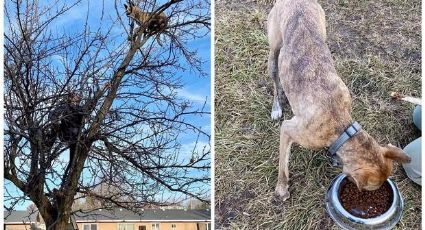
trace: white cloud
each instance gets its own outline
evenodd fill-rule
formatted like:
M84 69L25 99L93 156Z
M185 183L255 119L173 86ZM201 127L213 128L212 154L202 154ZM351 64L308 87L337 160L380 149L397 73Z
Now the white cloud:
M177 92L178 96L193 102L200 103L204 103L207 99L207 104L209 104L209 97L206 95L199 94L188 91L187 89L181 88L182 89L178 89Z

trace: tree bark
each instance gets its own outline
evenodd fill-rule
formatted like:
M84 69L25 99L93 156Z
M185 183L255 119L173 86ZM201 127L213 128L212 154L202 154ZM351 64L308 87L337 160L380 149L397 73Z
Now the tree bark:
M46 226L46 230L65 230L70 216L68 214L59 216L57 212L56 214L57 218L51 218L51 216L50 215L45 217L43 216L42 216L45 221ZM47 218L47 222L46 220Z

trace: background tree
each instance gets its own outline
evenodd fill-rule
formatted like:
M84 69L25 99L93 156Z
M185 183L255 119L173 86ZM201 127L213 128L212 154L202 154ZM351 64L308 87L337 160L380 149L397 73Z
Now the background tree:
M5 2L5 58L4 62L5 86L5 116L4 175L6 183L13 184L23 195L6 190L5 200L9 211L20 200L29 199L35 204L49 229L63 229L71 214L74 200L89 197L101 202L102 208L122 207L139 211L148 204L161 204L188 196L203 200L209 198L209 183L210 153L209 146L199 143L209 143L209 133L196 123L200 116L209 116L204 106L196 106L189 101L178 98L178 89L182 87L182 80L176 73L187 69L202 75L202 61L187 43L209 35L210 3L204 0L188 0L150 1L139 4L145 11L165 12L169 19L166 31L160 35L152 33L144 34L142 28L136 35L129 28L133 26L124 13L123 1L116 0L112 8L102 1L64 1L10 0ZM80 95L84 121L72 149L68 143L49 137L55 124L50 114L66 102L70 93ZM66 27L73 20L66 13L76 8L85 14L85 21L81 27ZM182 141L190 139L193 144L191 151L183 151ZM161 40L162 46L157 43L157 35ZM101 184L103 189L96 189Z

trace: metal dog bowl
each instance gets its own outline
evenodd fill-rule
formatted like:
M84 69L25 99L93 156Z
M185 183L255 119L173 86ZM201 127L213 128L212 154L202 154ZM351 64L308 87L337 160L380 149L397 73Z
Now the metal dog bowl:
M372 218L367 218L367 219L354 216L344 209L340 201L339 196L339 192L341 184L343 180L346 176L346 174L339 174L333 181L327 192L326 197L326 207L327 211L331 217L341 228L346 229L352 230L365 229L391 229L398 223L401 218L404 205L402 197L396 185L392 181L388 179L385 183L389 184L392 190L393 200L391 205L389 209L384 213L379 216Z

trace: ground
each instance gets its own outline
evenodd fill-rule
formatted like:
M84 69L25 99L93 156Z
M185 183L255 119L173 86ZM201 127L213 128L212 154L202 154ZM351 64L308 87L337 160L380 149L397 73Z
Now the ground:
M215 27L215 63L216 67L215 86L215 202L216 226L220 229L338 229L326 212L324 205L325 193L332 179L342 171L338 168L332 167L325 151L311 151L296 145L293 146L289 164L291 197L286 202L279 202L274 199L274 190L277 179L279 128L280 122L270 121L273 85L267 74L268 45L265 26L268 12L274 3L270 0L244 1L216 0ZM353 100L353 117L381 144L391 143L403 147L421 135L414 127L411 116L414 106L408 103L392 101L389 96L391 91L396 91L409 95L420 97L421 87L421 8L421 1L395 0L354 1L342 0L319 1L326 13L328 41L338 73L350 90ZM396 164L391 178L400 189L405 201L404 215L395 229L420 229L421 221L421 187L409 180L401 166ZM289 105L284 106L284 119L291 118L291 113Z

